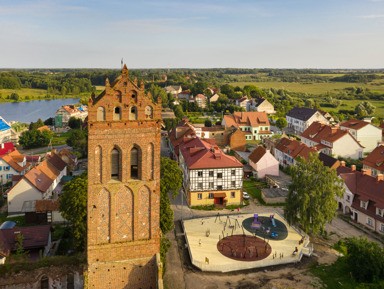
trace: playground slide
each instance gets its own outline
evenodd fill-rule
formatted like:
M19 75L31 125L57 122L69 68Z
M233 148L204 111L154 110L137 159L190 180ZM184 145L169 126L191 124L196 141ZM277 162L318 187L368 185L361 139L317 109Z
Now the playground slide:
M276 227L275 219L273 217L271 220L273 227Z

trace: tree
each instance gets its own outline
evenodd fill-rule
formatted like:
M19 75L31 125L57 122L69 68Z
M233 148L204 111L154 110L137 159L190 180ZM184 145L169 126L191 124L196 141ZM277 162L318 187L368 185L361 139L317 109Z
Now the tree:
M362 102L355 107L355 111L359 116L363 116L372 115L375 111L376 107L369 102L367 101L363 101L365 102Z
M380 245L375 242L368 241L367 237L360 236L358 240L356 237L346 239L345 244L347 248L346 263L349 264L352 274L355 279L360 282L376 282L379 280L384 278L384 252Z
M174 110L175 115L177 118L182 119L184 115L184 113L182 107L179 105L177 105Z
M30 123L29 130L34 130L39 128L45 125L42 119L40 117L37 122L33 123L33 122Z
M87 187L88 183L87 176L87 172L85 171L78 177L73 178L72 180L65 184L63 188L63 192L60 196L60 202L59 209L63 217L71 223L71 227L73 234L76 249L80 250L80 251L84 250L86 242L87 218Z
M212 127L212 121L208 119L206 119L204 123L205 127Z
M169 197L169 193L173 193L172 194L173 199L177 195L180 188L182 184L182 175L181 171L176 162L168 158L163 157L161 158L160 177L161 177L160 184L161 197L160 206L160 226L161 230L164 235L173 228L173 212L171 208L171 203Z
M326 223L331 221L336 216L337 202L334 196L342 197L344 192L343 181L337 177L336 171L325 166L318 158L318 154L310 154L308 162L299 156L296 165L290 168L292 180L286 201L286 205L284 214L289 224L293 224L300 222L306 232L311 229L313 233L317 233L323 228Z
M76 149L80 149L86 151L87 147L87 133L88 132L77 129L75 129L71 131L71 135L70 136L66 141L67 145L72 147Z
M13 93L10 95L10 99L12 99L17 101L21 98L20 97L17 93Z
M12 256L18 261L24 261L29 258L29 251L24 248L23 244L24 240L24 236L22 234L18 234L16 237L17 239L15 243L16 251L14 255Z
M52 132L48 130L43 130L41 133L39 130L35 129L34 130L24 131L21 135L19 139L19 143L23 146L23 148L29 149L27 148L34 148L48 145L52 137Z
M82 120L78 118L72 117L68 120L68 126L72 129L80 129L80 128L82 124Z
M276 126L281 130L286 127L287 127L287 122L285 118L279 118L276 122Z

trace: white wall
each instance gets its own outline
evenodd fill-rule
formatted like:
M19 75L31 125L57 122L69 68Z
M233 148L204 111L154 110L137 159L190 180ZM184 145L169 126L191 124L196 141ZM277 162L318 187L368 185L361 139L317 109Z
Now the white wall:
M12 190L8 192L7 198L8 206L8 214L20 213L24 202L27 201L39 200L43 199L43 194L32 185L24 178L18 182Z

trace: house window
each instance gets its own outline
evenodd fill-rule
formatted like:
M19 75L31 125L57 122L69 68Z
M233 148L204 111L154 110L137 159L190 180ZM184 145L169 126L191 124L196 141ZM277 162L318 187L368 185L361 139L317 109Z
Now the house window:
M134 148L131 149L131 157L130 161L131 165L131 179L138 179L138 149L134 147Z
M361 207L366 209L367 207L367 202L361 201Z
M209 171L209 177L213 177L214 175L214 171Z
M217 173L217 178L222 178L222 173Z
M198 177L202 177L203 176L203 172L202 171L198 171Z
M212 189L214 188L214 183L212 182L209 183L209 188Z
M232 181L232 187L236 187L236 181Z
M236 194L235 192L231 192L231 198L235 198Z
M384 232L384 224L380 224L380 231L383 232Z
M201 189L203 188L203 183L198 183L198 188Z
M372 219L367 217L367 225L372 226L373 226L373 220Z
M200 193L197 194L197 199L200 200L202 199L202 194Z
M222 185L218 185L220 186L217 186L217 190L222 190Z
M209 193L209 199L213 199L214 198L214 194L213 193Z
M232 170L231 172L232 176L235 176L236 174L236 170Z
M379 208L377 208L377 214L381 216L382 216L382 210Z
M120 159L119 152L116 148L112 150L111 155L111 178L114 179L118 179L119 177L120 163Z
M350 201L350 197L351 196L347 195L346 200L349 201Z

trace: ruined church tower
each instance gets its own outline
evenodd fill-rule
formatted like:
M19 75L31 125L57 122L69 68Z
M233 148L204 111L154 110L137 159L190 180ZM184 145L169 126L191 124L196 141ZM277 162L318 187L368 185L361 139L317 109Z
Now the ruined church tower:
M87 247L88 279L85 283L88 288L156 288L157 268L155 255L160 251L160 146L161 99L154 103L150 94L145 94L143 81L139 85L136 78L133 82L128 76L128 70L125 65L121 75L111 84L107 78L104 91L98 96L93 95L89 100L88 129L88 184Z

